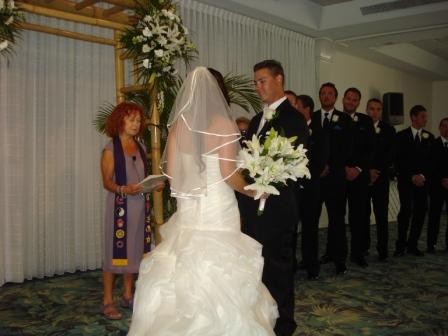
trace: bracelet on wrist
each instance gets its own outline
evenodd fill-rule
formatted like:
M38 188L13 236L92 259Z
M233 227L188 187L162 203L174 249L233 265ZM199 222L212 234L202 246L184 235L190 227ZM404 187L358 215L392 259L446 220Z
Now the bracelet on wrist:
M122 185L118 185L117 189L117 193L121 195L123 197L127 196L126 195L124 191L124 187L126 187Z

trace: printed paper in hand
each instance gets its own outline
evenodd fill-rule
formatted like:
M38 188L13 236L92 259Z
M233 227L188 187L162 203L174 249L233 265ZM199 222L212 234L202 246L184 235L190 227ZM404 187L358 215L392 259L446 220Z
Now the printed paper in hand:
M149 175L138 184L142 186L143 189L141 193L145 193L150 192L158 185L164 182L167 178L166 176L162 175Z

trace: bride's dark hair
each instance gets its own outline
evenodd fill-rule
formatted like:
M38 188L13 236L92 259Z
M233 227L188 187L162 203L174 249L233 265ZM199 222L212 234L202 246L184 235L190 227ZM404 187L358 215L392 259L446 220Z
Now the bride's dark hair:
M230 106L230 99L227 88L226 88L224 79L221 73L218 71L214 69L209 67L208 70L215 78L221 90L228 105Z

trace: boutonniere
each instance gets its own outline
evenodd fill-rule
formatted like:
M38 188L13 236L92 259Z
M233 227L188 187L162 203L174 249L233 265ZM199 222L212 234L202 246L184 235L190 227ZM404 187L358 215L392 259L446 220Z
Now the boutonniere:
M356 114L353 118L354 123L355 122L358 122L358 117Z
M335 114L333 114L332 119L333 122L337 122L339 120L339 116Z
M276 110L271 108L265 107L263 111L263 116L266 121L270 121L276 117L277 117L277 112Z
M422 138L424 139L428 139L429 138L429 134L426 132L422 132Z
M377 126L375 126L375 133L378 134L381 132L381 128Z

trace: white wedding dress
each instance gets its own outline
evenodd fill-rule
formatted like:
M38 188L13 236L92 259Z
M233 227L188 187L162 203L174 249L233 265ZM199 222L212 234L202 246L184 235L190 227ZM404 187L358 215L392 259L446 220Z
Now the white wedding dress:
M234 192L225 182L221 181L208 187L206 196L192 199L186 198L177 198L178 210L162 228L163 241L141 262L134 303L134 308L129 336L255 336L274 335L273 328L278 314L275 302L266 288L261 282L263 263L260 243L240 232L240 221L237 203ZM209 157L206 161L207 180L217 181L221 179L218 160Z

